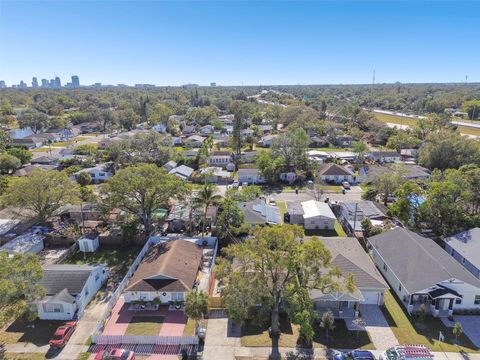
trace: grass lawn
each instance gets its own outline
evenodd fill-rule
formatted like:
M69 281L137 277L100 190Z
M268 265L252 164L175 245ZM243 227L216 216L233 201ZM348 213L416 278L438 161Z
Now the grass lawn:
M92 136L78 136L72 139L74 141L83 141L87 140L92 139Z
M337 236L342 237L347 237L347 235L344 230L342 226L338 220L336 220L335 223L335 230L337 234Z
M95 252L84 255L81 251L66 259L64 263L71 264L105 264L108 266L110 273L120 277L123 277L137 256L141 248L137 246L132 246L128 247L121 247L115 248L105 247L101 247Z
M320 185L320 188L323 190L329 191L340 192L342 191L343 187L338 185Z
M11 353L7 352L5 358L7 360L41 360L46 359L45 354L43 353L38 352L28 353Z
M137 335L154 336L158 336L161 328L164 321L164 316L134 316L130 322L127 328L125 335Z
M3 343L10 344L20 342L25 342L34 344L38 346L47 345L54 333L57 327L63 324L63 321L55 321L41 320L37 319L32 322L27 322L25 319L21 318L16 320L9 326L5 330L0 332L0 342Z
M55 142L50 145L53 147L66 147L72 144L71 140L66 142Z
M35 148L28 150L31 152L48 152L49 150L49 148L47 147L38 147L40 148Z
M427 316L423 322L417 319L408 316L405 310L398 302L396 298L389 291L385 293L385 307L381 308L395 336L400 344L422 344L427 346L433 351L459 352L461 350L468 352L477 352L480 350L474 346L466 335L462 334L459 338L459 346L452 344L454 340L454 336L452 332L452 328L448 328L438 319ZM439 331L441 331L445 337L445 342L438 342Z
M313 347L318 348L323 348L328 346L343 349L363 348L364 349L376 349L365 331L360 331L358 339L355 332L348 331L344 320L335 320L335 330L329 332L329 341L327 344L325 330L317 325L314 326L315 332L313 343ZM261 326L257 326L250 323L245 325L242 329L242 335L241 342L242 346L255 347L266 347L271 346L271 340L268 333L268 329L269 325ZM281 316L280 319L281 334L279 344L280 347L288 347L293 348L303 346L298 342L299 330L299 326L289 322L286 316Z
M418 121L421 121L421 119L413 119L397 116L384 114L374 113L375 117L381 122L398 124L402 125L415 126ZM463 134L466 134L480 136L480 129L464 126L458 126L458 130Z
M287 209L286 202L284 201L277 201L276 204L279 208L281 213L282 220L284 217L285 212L286 214Z

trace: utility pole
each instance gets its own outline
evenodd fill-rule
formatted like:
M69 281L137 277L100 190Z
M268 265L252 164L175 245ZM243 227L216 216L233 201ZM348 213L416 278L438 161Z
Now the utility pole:
M375 85L375 70L374 68L373 73L372 85Z
M466 75L465 78L465 85L467 85L468 79L468 75Z

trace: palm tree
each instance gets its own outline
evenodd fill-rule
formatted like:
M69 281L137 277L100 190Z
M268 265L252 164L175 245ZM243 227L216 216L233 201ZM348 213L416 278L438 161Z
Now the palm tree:
M202 188L198 193L196 198L194 198L194 204L200 207L203 207L204 213L204 218L202 230L202 235L204 232L206 218L206 214L209 206L213 205L217 205L221 200L221 196L215 193L216 187L212 184L205 184Z
M208 313L208 296L202 291L195 290L188 293L185 300L184 306L184 310L187 316L192 319L196 321L196 328L198 328L198 321L204 318Z

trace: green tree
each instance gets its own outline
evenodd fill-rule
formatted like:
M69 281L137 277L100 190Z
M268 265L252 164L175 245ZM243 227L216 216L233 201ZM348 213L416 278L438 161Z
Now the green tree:
M333 331L335 327L335 322L333 314L331 311L327 311L322 314L320 321L320 326L325 329L326 333L327 344L329 341L329 331Z
M150 112L148 117L148 121L150 125L154 125L162 123L167 123L169 119L170 116L175 114L176 110L172 107L169 105L165 103L161 103L154 105Z
M385 147L399 151L403 149L417 148L420 144L421 140L414 135L411 131L407 130L399 130L389 138Z
M480 118L480 100L471 100L463 103L462 106L463 111L467 112L468 114L469 119L473 119L472 120Z
M204 217L203 224L203 229L205 228L206 217L207 211L209 206L215 206L219 204L222 198L219 194L216 194L216 186L212 184L205 184L197 194L197 195L194 199L194 204L202 208ZM202 229L202 233L205 232Z
M209 309L208 300L208 296L202 291L194 290L196 291L191 291L187 294L184 305L186 315L191 319L195 320L196 324L196 328L198 328L198 324L199 320L204 319L208 314Z
M297 128L291 133L286 134L286 133L280 135L273 140L272 145L272 155L275 157L281 157L286 167L294 167L301 170L307 170L307 165L308 165L306 153L310 140L305 131L301 128Z
M140 123L140 116L131 108L127 108L122 110L118 110L115 114L117 121L120 125L121 126L127 130L132 130L136 125Z
M8 187L9 179L7 176L4 176L0 175L0 196L4 194L6 191Z
M3 326L10 321L22 315L26 312L29 313L29 305L33 302L42 298L45 294L45 290L39 283L43 276L43 272L38 257L32 254L15 254L12 256L3 250L0 254L0 261L2 265L0 268L0 326Z
M12 148L7 149L7 153L19 159L22 165L28 164L32 158L33 154L29 151L25 149L16 147L12 147Z
M222 286L222 295L227 311L233 320L240 324L253 315L252 311L259 304L262 310L270 315L272 340L274 346L280 333L279 321L280 303L298 303L291 298L296 295L314 288L326 293L332 291L338 291L341 287L336 279L340 276L338 269L330 267L331 253L316 237L303 243L297 240L303 237L303 229L295 225L276 226L256 228L252 237L243 242L231 245L223 250L227 257L236 259L238 265L234 269L231 263L225 259L219 260L218 269L216 273ZM272 345L273 357L278 357L278 349ZM295 313L299 313L307 309L301 307L295 308Z
M217 227L217 232L219 239L223 244L227 244L233 241L235 237L239 235L242 230L242 226L244 223L244 215L240 208L237 206L236 202L229 198L225 198L223 202L220 205L216 223Z
M49 127L50 125L50 121L48 115L37 110L29 108L24 111L19 115L17 119L18 123L21 128L26 128L30 127L35 134L36 134Z
M419 154L419 164L430 169L438 169L442 170L452 168L457 169L463 165L472 164L480 165L480 144L478 141L464 137L459 132L446 130L432 133L426 137L426 141Z
M265 151L261 151L258 155L256 159L256 166L260 173L269 183L273 183L279 180L280 172L284 165L284 159L280 157L275 157L271 152Z
M9 134L2 129L0 127L0 153L4 152L8 145L9 146L11 143L11 138Z
M403 222L408 225L413 225L416 223L417 215L420 204L419 202L420 198L423 194L423 190L418 185L411 182L407 180L395 193L397 199L394 203L390 205L389 210L391 214L399 218Z
M147 235L151 234L153 221L152 216L154 211L159 208L167 206L170 199L180 199L190 193L190 188L186 182L173 175L169 175L164 169L152 164L140 164L125 168L120 170L102 186L101 191L105 197L105 205L109 208L120 208L137 219L142 224Z
M352 145L353 152L355 153L358 159L360 159L360 161L363 161L368 151L368 148L366 144L362 141L357 141L352 144Z
M456 322L452 330L453 333L455 337L455 341L457 342L458 341L458 337L463 333L463 328L460 322Z
M88 185L92 182L92 178L90 174L87 172L81 172L76 176L76 180L79 185L83 187L84 187Z
M60 207L78 201L78 189L65 173L54 170L50 170L46 171L38 169L32 172L28 177L22 177L11 180L7 191L3 200L5 205L30 211L34 213L38 222L44 224L48 218L52 216Z
M0 154L0 173L3 174L10 174L16 171L21 165L21 161L16 157L7 153L2 153L4 154Z
M384 205L387 206L388 200L397 190L401 185L403 181L401 175L404 170L400 167L392 167L391 171L387 171L375 176L372 182L374 186L382 198Z

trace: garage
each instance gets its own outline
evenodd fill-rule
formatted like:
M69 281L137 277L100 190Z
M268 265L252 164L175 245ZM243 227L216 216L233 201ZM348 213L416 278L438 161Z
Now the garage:
M381 292L377 291L362 291L362 294L365 300L361 303L364 304L373 304L378 305L379 303L379 297L381 296Z

